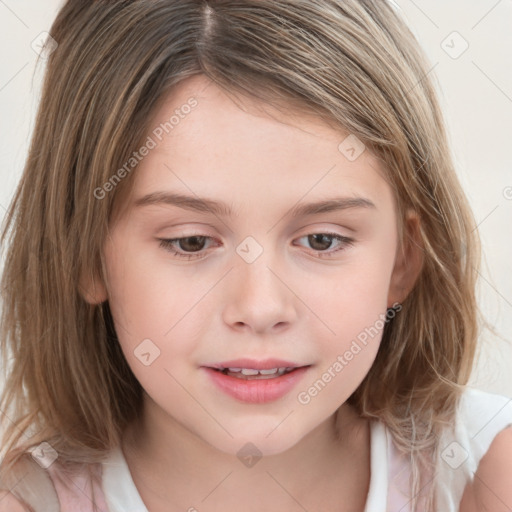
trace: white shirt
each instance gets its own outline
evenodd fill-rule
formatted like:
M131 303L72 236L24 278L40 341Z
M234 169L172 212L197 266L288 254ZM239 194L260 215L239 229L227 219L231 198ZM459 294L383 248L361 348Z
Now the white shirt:
M467 388L462 395L456 420L454 434L445 430L440 438L439 455L437 462L436 479L438 487L437 510L445 512L458 512L465 486L471 480L480 460L487 451L494 438L501 430L512 425L512 399L507 397L471 388ZM407 465L407 458L400 457L395 447L390 433L383 423L373 420L370 424L371 431L370 466L371 476L365 512L410 512L409 496L400 492L398 481L404 482L404 475L408 477L410 469ZM105 496L110 512L148 512L134 484L127 464L121 450L117 448L104 463L103 469L104 473L103 480Z
M77 475L71 482L67 476L63 480L58 460L46 471L29 457L10 476L11 481L0 482L0 489L10 489L13 495L29 504L35 512L95 512L93 501L98 502L104 496L105 502L101 507L102 512L148 512L138 492L121 449L117 447L109 453L107 458L99 465L92 466ZM465 486L471 481L480 461L499 432L512 425L512 399L507 397L467 387L461 398L455 420L454 428L445 430L440 437L436 463L435 480L437 487L436 512L458 512ZM410 492L409 487L410 467L408 457L399 454L393 442L391 434L381 421L371 421L370 426L370 483L364 512L410 512ZM193 511L193 502L190 506Z

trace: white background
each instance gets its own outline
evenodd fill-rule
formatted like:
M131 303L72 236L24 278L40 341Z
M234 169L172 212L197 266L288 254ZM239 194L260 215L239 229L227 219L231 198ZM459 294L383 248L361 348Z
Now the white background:
M485 390L512 396L512 267L512 221L512 34L512 0L396 0L397 4L431 60L431 75L437 76L442 103L449 130L458 173L473 208L483 243L484 263L479 291L481 307L502 338L484 332L481 337L482 350L470 384ZM1 113L0 136L0 220L4 215L23 168L38 101L42 67L35 73L36 54L30 45L42 32L49 30L61 0L0 0L0 103ZM443 47L454 55L464 47L464 40L469 45L467 50L454 60Z

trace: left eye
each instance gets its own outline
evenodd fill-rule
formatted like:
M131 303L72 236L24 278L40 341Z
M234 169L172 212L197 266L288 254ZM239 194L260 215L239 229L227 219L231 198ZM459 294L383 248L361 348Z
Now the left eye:
M346 248L353 244L353 239L334 233L317 233L306 235L297 240L306 239L314 251L320 251L319 257L324 257L324 255L330 255ZM332 245L334 241L337 241L339 245L336 249L326 252Z
M195 235L186 237L170 239L159 239L161 247L179 257L190 259L200 258L202 253L208 240L213 240L213 237ZM307 239L308 242L319 257L329 256L350 246L353 245L353 239L333 233L315 233L298 238L297 240ZM332 246L335 241L339 243L336 249L326 252Z

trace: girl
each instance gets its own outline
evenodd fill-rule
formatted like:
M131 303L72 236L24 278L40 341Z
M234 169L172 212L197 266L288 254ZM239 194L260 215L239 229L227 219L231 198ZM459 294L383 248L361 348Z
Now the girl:
M508 510L512 505L510 478L512 454L512 408L508 398L468 388L478 334L475 291L479 249L473 219L453 169L442 118L425 59L410 31L391 6L378 0L198 0L72 1L65 3L52 27L44 89L26 169L7 217L2 239L9 244L3 278L2 354L9 369L1 405L4 430L0 510L131 512L265 510L351 512Z

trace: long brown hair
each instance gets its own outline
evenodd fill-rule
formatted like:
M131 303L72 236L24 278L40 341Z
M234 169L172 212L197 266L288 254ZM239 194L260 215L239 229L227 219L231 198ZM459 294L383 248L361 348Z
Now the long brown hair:
M65 462L97 462L118 443L125 426L141 412L142 390L120 350L107 302L94 307L84 300L80 284L82 276L104 276L103 244L111 214L121 191L128 190L136 169L100 200L95 194L131 156L148 134L148 120L162 98L179 82L201 72L228 92L255 97L285 110L314 114L358 137L385 165L403 220L406 209L413 209L420 217L424 264L415 286L395 318L387 324L374 365L349 401L363 417L379 419L388 426L400 450L410 455L414 470L413 497L419 492L418 473L421 464L434 464L437 434L453 420L458 399L472 369L478 329L475 282L480 250L470 209L456 177L430 67L414 36L395 10L383 0L193 0L69 1L62 8L49 32L59 45L48 58L41 102L24 172L6 218L1 240L7 249L1 290L3 305L0 341L5 367L9 369L0 407L9 418L2 444L6 456L1 468L7 472L25 450L47 440Z

